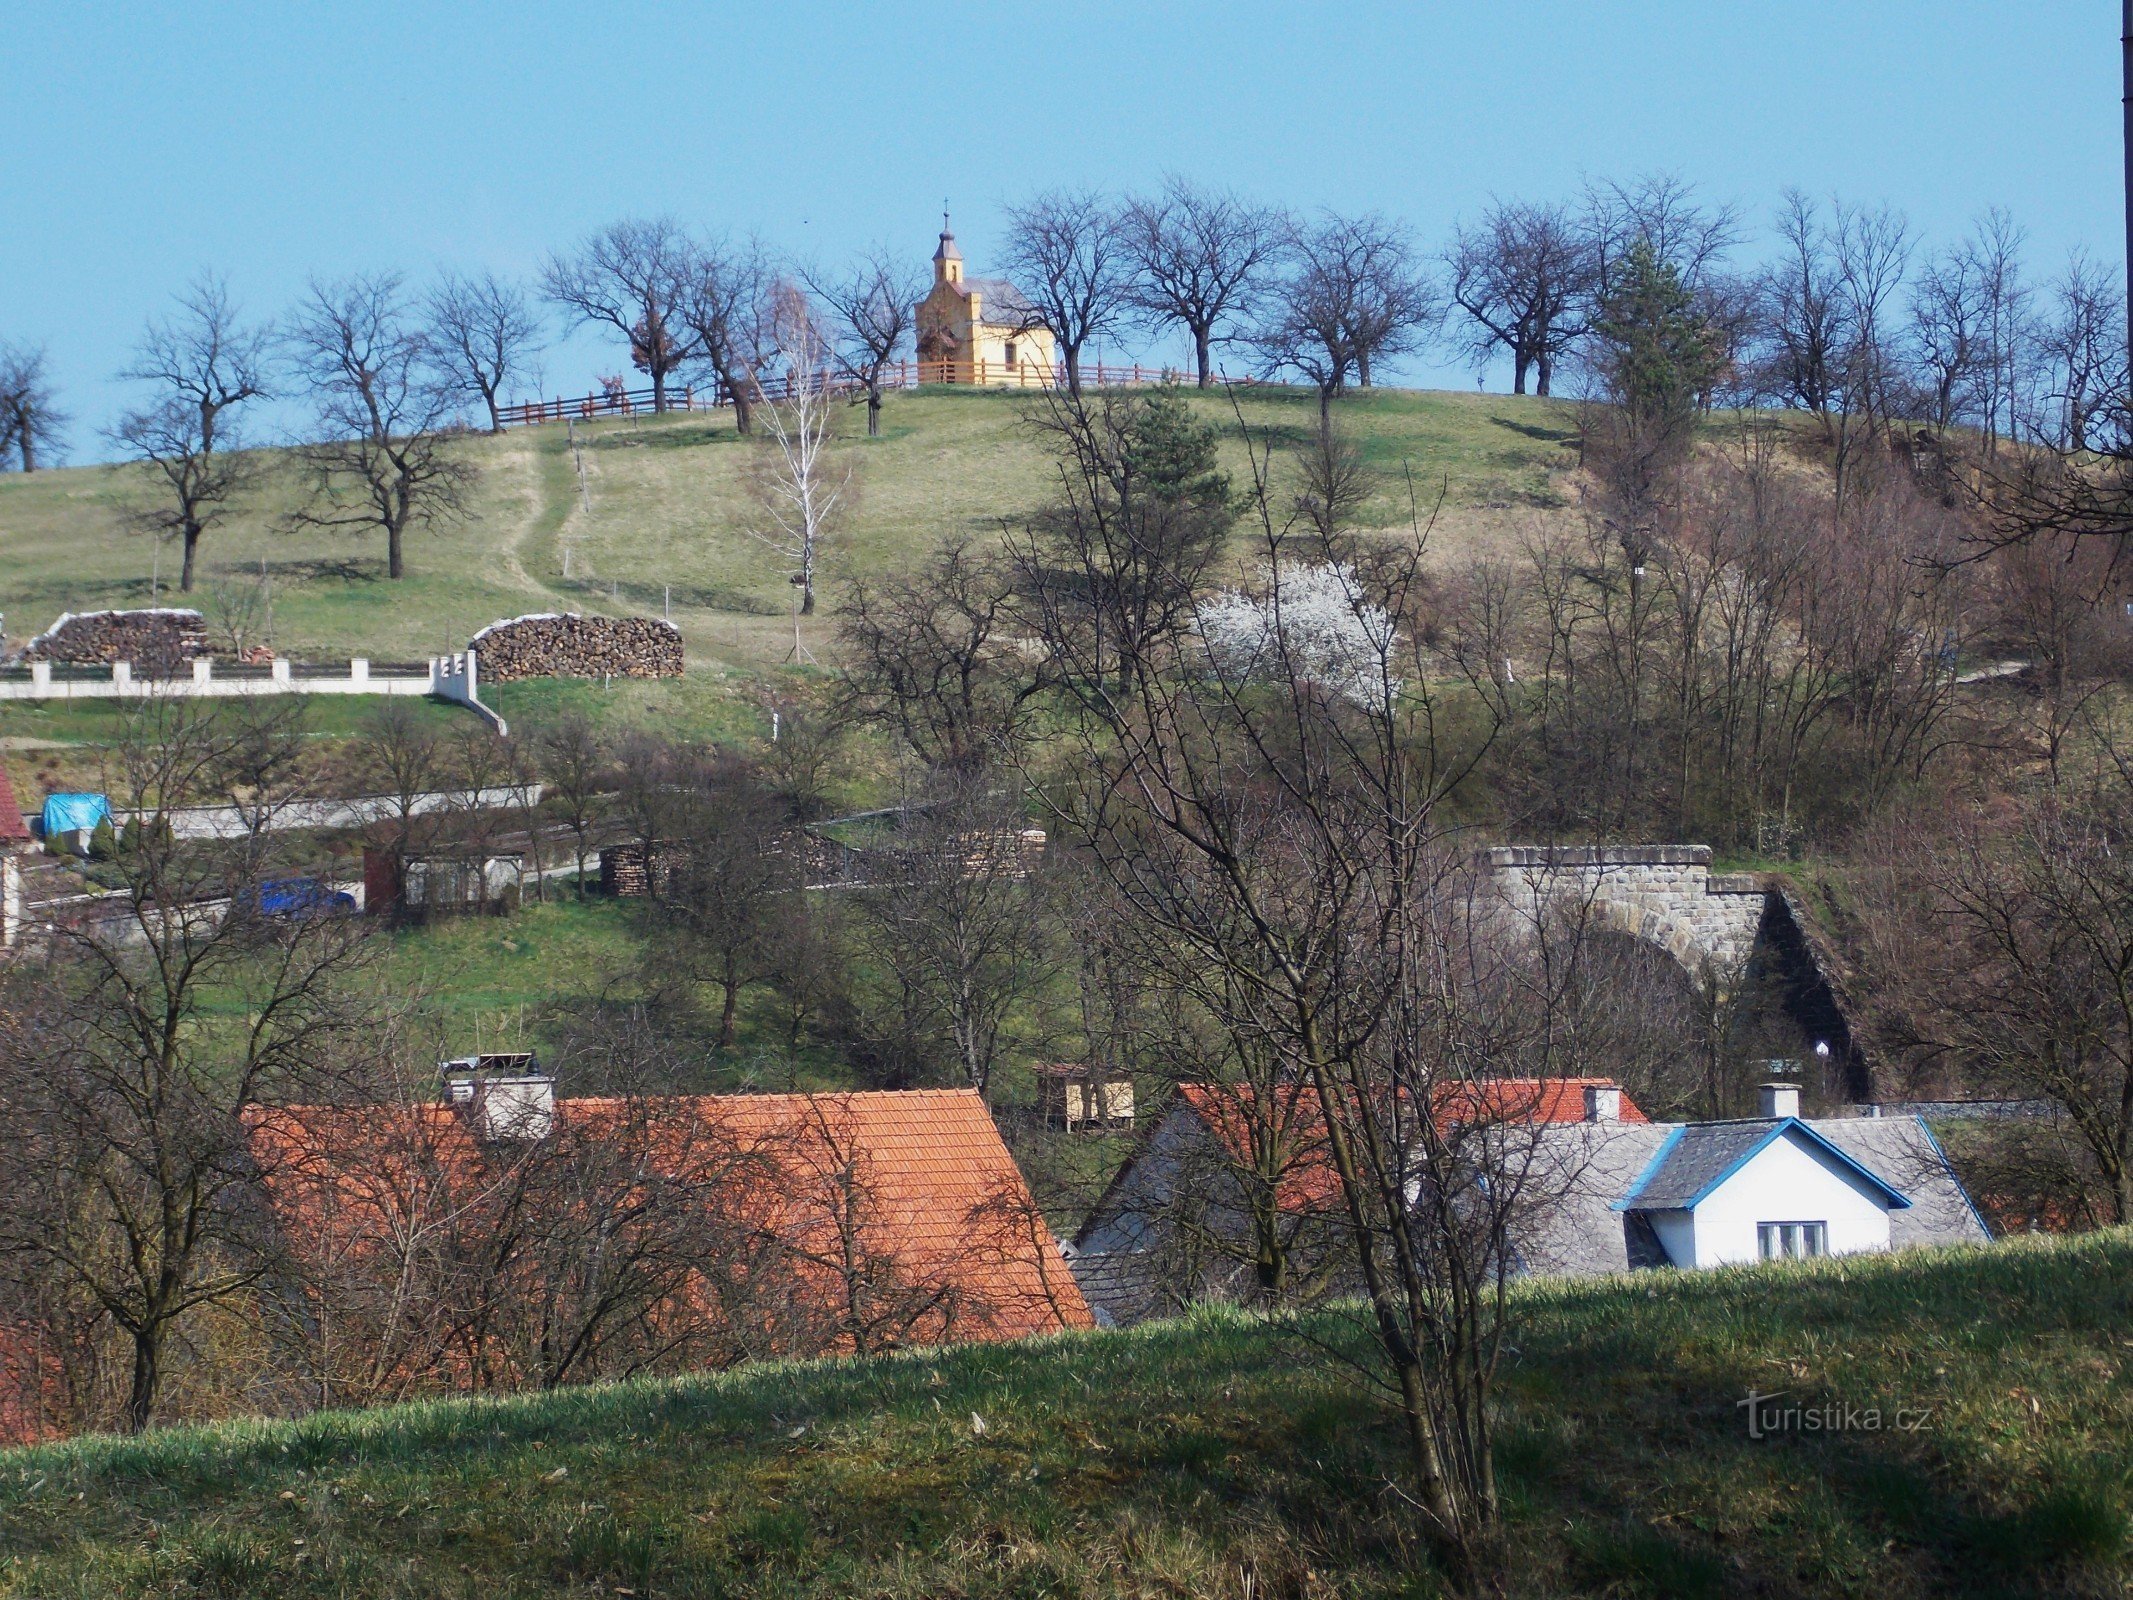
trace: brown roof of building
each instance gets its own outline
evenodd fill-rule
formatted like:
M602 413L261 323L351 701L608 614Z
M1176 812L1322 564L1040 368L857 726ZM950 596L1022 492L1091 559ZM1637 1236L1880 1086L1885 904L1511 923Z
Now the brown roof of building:
M13 786L3 766L0 766L0 845L26 842L32 837L21 812Z
M780 1244L798 1292L821 1288L848 1235L873 1265L926 1299L897 1342L926 1343L1009 1338L1091 1324L1090 1314L983 1101L973 1090L664 1097L634 1102L596 1098L558 1099L554 1137L599 1138L605 1129L633 1126L660 1177L700 1179L716 1205ZM407 1188L396 1168L441 1173L456 1193L476 1193L491 1155L458 1112L437 1103L408 1106L310 1106L264 1109L254 1114L250 1140L284 1232L300 1249L350 1249L350 1236L381 1224ZM677 1316L713 1314L709 1306L676 1307Z

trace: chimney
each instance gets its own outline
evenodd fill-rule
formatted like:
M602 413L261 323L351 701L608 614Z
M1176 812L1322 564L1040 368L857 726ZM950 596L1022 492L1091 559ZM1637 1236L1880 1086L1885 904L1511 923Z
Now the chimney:
M1800 1110L1799 1089L1798 1084L1782 1082L1768 1082L1759 1086L1760 1116L1766 1119L1797 1118Z
M1621 1120L1621 1089L1612 1083L1588 1083L1584 1088L1584 1120L1588 1122L1612 1122Z
M533 1143L545 1138L552 1131L555 1115L554 1079L539 1069L536 1055L530 1052L477 1055L441 1062L447 1103L465 1118L477 1138L487 1143Z

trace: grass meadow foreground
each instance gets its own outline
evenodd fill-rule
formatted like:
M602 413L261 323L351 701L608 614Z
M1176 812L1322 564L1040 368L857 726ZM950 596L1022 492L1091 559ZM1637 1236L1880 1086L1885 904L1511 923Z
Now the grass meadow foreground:
M1375 1596L1437 1593L1406 1533L1391 1420L1304 1339L1236 1313L1213 1311L1138 1330L586 1389L77 1442L0 1455L0 1594L12 1596L721 1596ZM1514 1595L1976 1595L2124 1593L2133 1454L2133 1234L2121 1232L1976 1250L1770 1269L1520 1286L1518 1346L1506 1355L1499 1448L1506 1499L1505 1588ZM1337 1346L1356 1330L1328 1313L1309 1332ZM1741 1400L1774 1393L1752 1438Z

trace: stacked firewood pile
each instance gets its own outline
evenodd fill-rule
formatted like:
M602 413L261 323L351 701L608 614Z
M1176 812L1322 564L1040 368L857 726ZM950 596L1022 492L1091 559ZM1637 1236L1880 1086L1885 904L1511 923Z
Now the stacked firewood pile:
M606 847L599 852L600 888L605 895L626 898L668 894L675 871L687 865L690 856L684 846L664 840L655 845L648 862L645 845L634 841Z
M476 634L468 647L478 653L480 678L489 682L549 676L654 678L680 675L684 667L680 631L659 619L590 617L577 614L535 614L493 624Z
M24 660L76 664L131 663L137 673L148 674L179 669L208 650L204 618L197 610L160 608L67 613L25 647Z

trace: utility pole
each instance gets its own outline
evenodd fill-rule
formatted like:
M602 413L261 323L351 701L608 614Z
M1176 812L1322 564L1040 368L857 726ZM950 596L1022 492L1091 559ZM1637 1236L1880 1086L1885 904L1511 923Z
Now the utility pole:
M2128 320L2127 332L2129 361L2133 361L2133 0L2122 0L2122 95L2125 214L2129 292L2126 299Z

